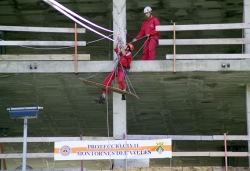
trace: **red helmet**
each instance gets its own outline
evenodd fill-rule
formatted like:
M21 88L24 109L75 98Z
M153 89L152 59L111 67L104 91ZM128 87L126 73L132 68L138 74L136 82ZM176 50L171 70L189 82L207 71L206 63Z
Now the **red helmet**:
M130 51L132 51L134 50L134 45L130 43L127 43L128 47L129 45Z

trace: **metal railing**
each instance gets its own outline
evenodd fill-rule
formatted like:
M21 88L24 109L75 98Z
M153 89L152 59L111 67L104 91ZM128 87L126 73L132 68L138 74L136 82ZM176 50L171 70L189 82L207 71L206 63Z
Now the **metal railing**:
M43 27L31 27L9 26L1 26L0 24L0 31L25 32L53 33L66 34L74 34L74 41L19 41L1 40L0 43L0 47L11 46L18 46L30 48L30 46L34 46L45 47L49 46L52 47L56 47L60 46L63 48L75 48L75 53L73 54L54 54L24 55L15 54L17 55L11 55L1 54L0 56L0 60L11 61L21 61L19 60L26 61L45 61L47 60L52 61L56 60L54 61L63 60L61 61L70 60L74 60L75 62L75 73L79 72L78 71L78 62L76 61L83 60L90 60L90 54L78 54L77 51L77 47L80 46L86 46L86 41L77 41L77 34L80 33L86 33L86 29L84 28L77 28L76 22L74 28L65 28ZM59 49L57 48L52 48L55 49Z
M175 54L170 54L166 55L166 59L174 60L174 72L176 72L176 60L186 60L190 59L192 60L196 59L203 60L228 59L250 59L250 54L197 54L193 55L189 54L176 54L176 46L179 45L225 45L232 44L239 45L250 44L250 38L235 38L201 39L176 39L176 32L179 31L187 31L208 30L222 30L243 29L250 29L250 23L245 23L223 24L211 24L189 25L178 25L177 26L175 22L171 22L173 23L172 27L171 25L164 26L156 26L156 30L159 31L173 31L173 39L159 39L159 45L173 45L173 53Z

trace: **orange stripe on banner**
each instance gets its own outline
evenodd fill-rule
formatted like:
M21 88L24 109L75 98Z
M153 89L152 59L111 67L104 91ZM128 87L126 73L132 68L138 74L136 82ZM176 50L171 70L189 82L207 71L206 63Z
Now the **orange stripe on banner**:
M157 146L142 146L139 148L121 148L102 149L98 148L94 149L89 149L86 147L77 147L71 148L71 153L76 153L81 151L82 152L86 151L90 152L94 152L99 151L97 152L113 151L113 152L118 151L124 150L129 151L144 150L157 151L155 150L159 147ZM170 145L165 145L161 146L165 151L172 151L172 146ZM54 148L54 153L60 153L60 148Z

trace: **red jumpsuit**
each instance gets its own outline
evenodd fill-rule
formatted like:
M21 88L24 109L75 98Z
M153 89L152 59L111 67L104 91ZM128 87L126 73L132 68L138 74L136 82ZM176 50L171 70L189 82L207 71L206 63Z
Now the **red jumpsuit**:
M148 40L147 39L143 48L143 51L142 60L154 60L155 58L155 50L157 43L159 39L159 33L160 32L156 31L156 26L160 25L160 23L158 19L153 16L152 17L148 19L142 24L141 29L139 33L135 38L138 39L148 34L150 34L150 36Z
M126 71L125 69L130 67L130 64L132 60L132 53L130 51L126 51L126 55L125 56L121 53L120 52L119 57L118 66L114 69L116 70L112 71L105 79L104 78L103 85L107 86L111 86L113 81L116 76L119 86L120 89L123 90L125 89L124 79L125 73L126 75ZM102 92L108 93L108 91L104 88L103 87ZM118 55L118 48L115 48L114 50Z

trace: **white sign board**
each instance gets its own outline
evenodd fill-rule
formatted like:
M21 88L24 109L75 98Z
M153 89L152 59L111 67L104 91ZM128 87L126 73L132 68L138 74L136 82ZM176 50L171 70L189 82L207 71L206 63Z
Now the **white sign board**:
M54 153L54 160L85 160L108 159L137 159L160 158L172 158L172 143L171 139L160 139L158 140L121 140L99 141L69 141L55 142Z

